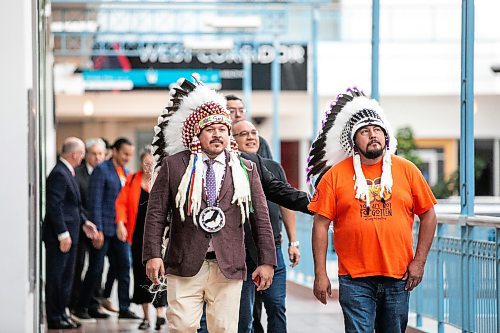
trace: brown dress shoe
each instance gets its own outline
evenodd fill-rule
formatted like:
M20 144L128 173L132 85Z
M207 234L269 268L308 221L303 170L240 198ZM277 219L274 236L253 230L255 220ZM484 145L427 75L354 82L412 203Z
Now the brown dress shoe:
M112 303L108 298L104 298L101 302L101 306L105 309L111 312L113 312L118 313L119 311Z

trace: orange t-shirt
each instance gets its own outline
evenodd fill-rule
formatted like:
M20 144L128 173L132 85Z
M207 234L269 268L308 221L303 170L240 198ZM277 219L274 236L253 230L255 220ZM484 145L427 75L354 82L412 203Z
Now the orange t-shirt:
M352 157L345 160L332 167L322 178L310 203L309 210L334 221L334 245L338 256L339 266L339 275L350 275L351 277L382 276L401 278L407 270L407 266L413 258L413 245L412 230L414 218L414 214L419 215L429 210L436 204L436 200L429 186L421 173L414 164L398 156L392 156L392 168L393 184L391 196L385 199L385 203L380 200L380 178L382 171L382 161L374 165L362 165L362 170L367 180L372 198L369 211L367 211L365 202L355 198L354 180L354 170Z

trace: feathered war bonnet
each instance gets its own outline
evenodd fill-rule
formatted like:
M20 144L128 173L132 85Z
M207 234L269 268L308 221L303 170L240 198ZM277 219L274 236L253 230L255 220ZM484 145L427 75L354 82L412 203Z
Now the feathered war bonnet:
M186 150L191 150L189 163L181 180L175 200L180 213L181 221L185 220L186 213L193 216L193 223L197 225L196 217L200 210L202 198L204 172L201 145L198 136L204 128L212 124L221 123L227 126L230 133L231 125L230 115L226 108L226 99L220 94L204 85L197 74L193 74L194 83L182 78L177 81L177 85L170 90L170 99L169 104L158 118L158 125L154 127L155 134L152 145L156 163L155 170L158 170L164 157ZM240 160L235 140L231 137L229 147L225 147L230 156L229 166L231 170L234 187L234 193L232 203L237 203L241 209L242 223L249 217L251 202L251 196L249 180L244 164Z
M308 159L307 178L308 180L317 175L322 176L330 167L353 155L353 164L355 173L354 186L356 192L355 197L366 202L368 208L370 204L370 194L366 179L362 171L360 158L358 150L354 143L354 137L357 131L363 127L370 125L376 125L382 128L385 134L386 151L383 158L382 174L380 185L380 196L383 198L391 192L393 181L391 169L391 155L395 153L398 142L394 136L392 128L387 120L383 110L377 101L366 97L362 91L355 88L347 90L346 94L340 94L330 105L326 112L319 135L312 144Z

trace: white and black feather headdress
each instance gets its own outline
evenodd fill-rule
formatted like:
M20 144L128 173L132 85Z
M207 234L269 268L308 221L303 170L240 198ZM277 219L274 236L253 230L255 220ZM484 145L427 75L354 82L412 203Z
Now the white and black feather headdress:
M180 212L181 220L185 220L186 215L193 215L193 222L197 224L196 217L200 210L203 184L203 162L201 146L198 136L203 129L211 124L220 123L227 125L230 132L231 124L231 119L226 107L226 100L222 95L207 87L201 82L197 74L193 74L195 84L181 77L170 91L171 98L168 105L158 119L158 124L154 128L155 133L152 144L155 161L155 173L157 173L164 157L172 155L185 150L190 150L191 154L188 166L181 180L176 197L176 205ZM237 203L240 208L243 222L248 218L251 204L251 195L249 181L244 165L240 160L236 142L231 137L230 144L226 148L230 155L230 165L234 187L234 194L231 203Z
M321 176L331 167L349 157L353 155L353 160L355 175L356 198L366 200L367 206L371 205L366 180L362 171L360 159L354 144L354 135L360 128L370 125L378 125L384 130L386 139L386 151L384 155L381 182L381 197L386 192L390 192L393 184L391 168L391 155L395 153L398 142L394 136L392 128L386 118L384 112L377 101L366 97L363 92L353 87L343 94L339 94L326 111L319 135L312 144L308 159L307 178L309 180L316 176Z

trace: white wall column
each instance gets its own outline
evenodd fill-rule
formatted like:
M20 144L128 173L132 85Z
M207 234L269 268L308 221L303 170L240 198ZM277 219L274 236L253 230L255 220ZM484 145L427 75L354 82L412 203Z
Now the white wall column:
M500 140L499 138L495 138L493 142L493 195L496 196L500 196Z
M35 142L28 142L28 117L33 114L28 98L28 91L33 88L34 77L33 72L33 64L36 58L32 43L32 0L0 1L0 44L4 46L0 54L0 68L3 83L0 91L2 103L2 110L0 114L0 142L2 142L2 163L0 163L0 172L3 176L0 205L2 232L3 237L0 243L0 260L3 272L0 276L0 314L1 332L33 332L38 330L36 323L34 282L36 278L32 267L33 259L31 253L37 245L30 243L30 212L35 211L36 207L30 206L29 195L30 191L29 176L29 163L37 163L28 159L28 145L35 145Z

